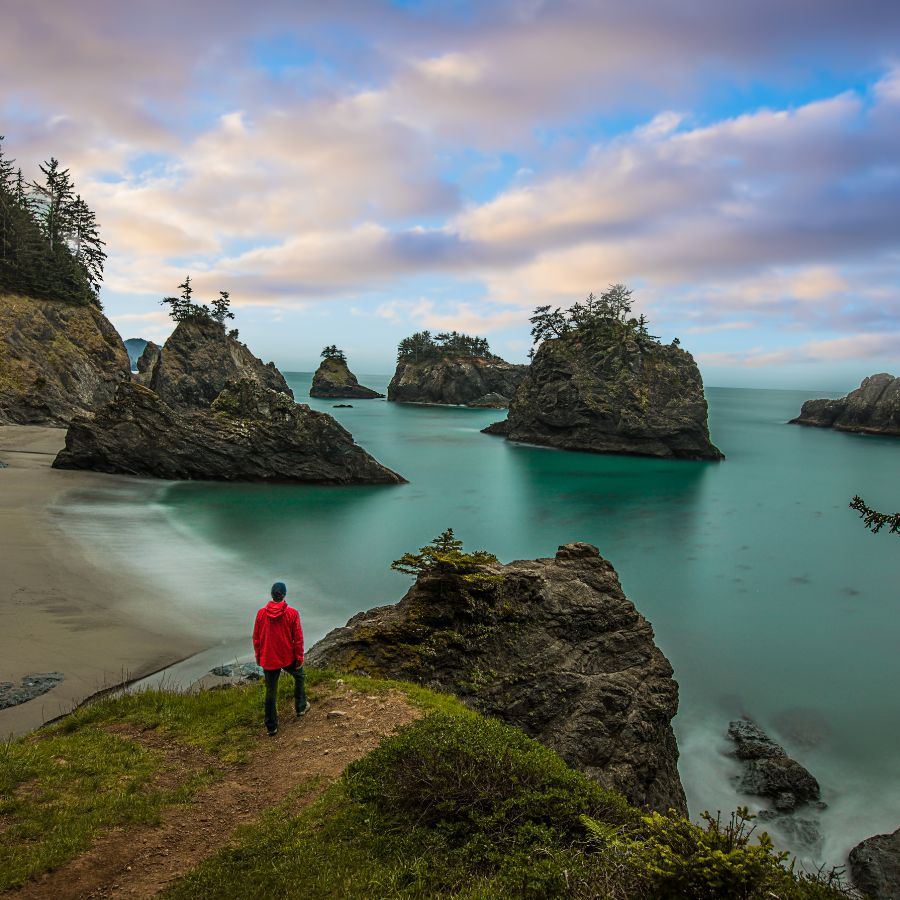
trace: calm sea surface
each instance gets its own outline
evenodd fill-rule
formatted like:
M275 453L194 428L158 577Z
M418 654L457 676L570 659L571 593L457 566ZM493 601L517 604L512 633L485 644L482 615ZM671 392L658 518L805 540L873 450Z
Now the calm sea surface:
M247 623L273 580L287 581L290 600L300 608L310 640L362 609L397 601L411 580L390 570L390 562L451 526L469 549L489 549L503 561L553 555L558 545L575 540L593 542L618 570L625 592L650 621L680 685L680 712L675 722L681 753L680 765L692 815L748 802L730 786L735 764L723 754L728 720L742 714L752 716L818 777L829 809L805 816L816 822L824 839L810 850L776 827L775 834L804 857L836 863L858 839L900 827L900 538L867 533L847 504L855 493L886 512L900 509L900 441L788 426L809 392L708 388L711 436L727 457L724 463L676 462L580 454L513 445L478 432L504 412L355 401L349 410L307 397L310 374L287 375L298 399L334 415L369 453L410 480L408 486L337 488L176 483L157 489L147 523L168 523L176 539L145 540L137 563L150 573L165 570L171 586L185 594L185 612L234 655L245 651ZM93 527L115 531L114 502ZM360 381L384 392L387 378L369 375Z

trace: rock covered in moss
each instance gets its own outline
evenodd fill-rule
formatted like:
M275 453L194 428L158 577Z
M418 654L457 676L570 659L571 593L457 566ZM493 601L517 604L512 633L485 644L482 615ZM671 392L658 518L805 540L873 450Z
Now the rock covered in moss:
M677 346L648 341L629 340L601 342L578 332L542 342L512 402L507 421L485 429L489 433L502 434L509 440L587 452L649 456L678 459L720 459L724 456L710 441L702 379L692 355Z
M17 295L0 294L0 424L66 425L74 416L86 413L111 400L119 383L129 377L130 363L123 342L113 326L97 307L90 305L74 305L52 300L39 300Z
M72 422L66 437L66 445L53 463L55 468L83 469L163 478L263 482L308 482L328 484L403 484L404 478L380 464L354 442L352 436L330 416L294 402L287 394L268 389L251 378L227 384L207 410L180 410L167 405L155 392L135 383L121 383L114 400L91 417L79 417Z
M346 360L338 358L329 358L323 359L314 375L310 391L310 397L352 399L372 399L383 398L385 395L359 384L356 376L350 371Z
M454 405L484 405L481 401L486 397L492 398L491 406L506 407L525 374L527 367L506 362L498 357L453 357L449 356L416 361L406 358L400 360L388 388L387 400L401 402Z
M143 383L157 394L169 406L182 409L207 409L229 382L249 379L266 388L284 394L293 400L293 394L282 374L272 362L265 364L242 343L227 333L222 325L212 320L193 319L180 322L156 356L146 362Z
M837 400L817 399L804 402L799 416L789 423L832 428L843 431L900 436L900 379L885 372L864 379L858 389Z
M677 712L678 690L670 663L654 643L652 627L623 593L615 570L592 545L577 543L560 547L555 558L490 565L484 569L499 580L464 587L452 580L422 574L398 605L378 608L354 616L345 627L334 630L308 652L309 664L354 673L410 680L455 694L471 707L516 726L559 753L571 765L640 806L663 811L673 808L684 814L687 805L677 769L678 750L670 722Z

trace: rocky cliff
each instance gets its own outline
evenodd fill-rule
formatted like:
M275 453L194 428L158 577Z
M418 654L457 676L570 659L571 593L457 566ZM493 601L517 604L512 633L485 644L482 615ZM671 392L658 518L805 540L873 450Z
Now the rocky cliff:
M136 361L136 373L132 373L134 380L146 385L152 377L153 371L159 358L162 348L150 340L146 344L141 354Z
M710 441L701 375L691 354L674 345L663 345L653 341L626 340L603 344L576 333L542 342L513 400L507 420L485 429L513 440L571 450L680 459L720 459L724 456Z
M359 384L357 378L349 369L346 360L335 358L324 358L314 375L310 391L310 396L324 398L359 399L372 399L383 398L385 395Z
M835 400L820 399L803 402L800 415L790 423L822 427L830 427L838 430L887 435L900 435L900 379L885 372L864 378L859 388L849 393L846 397Z
M91 410L113 397L117 384L128 377L130 366L127 353L119 335L99 309L91 305L72 305L57 301L33 299L17 295L0 294L0 423L64 425L74 416Z
M670 722L677 712L678 692L671 665L654 643L652 627L625 596L614 569L592 545L577 543L560 547L555 558L488 565L484 570L499 580L463 588L451 579L422 574L397 606L381 607L358 615L314 646L307 655L309 665L414 681L455 694L472 707L515 726L560 753L565 760L605 786L621 792L634 804L653 809L686 811L685 797L677 771L678 752Z
M527 366L507 363L498 357L438 357L417 362L401 358L389 386L387 397L388 401L457 405L485 405L506 407L525 375ZM488 394L490 403L483 402Z
M265 364L251 353L247 346L226 334L224 327L212 320L187 320L179 323L161 349L143 383L157 394L169 406L186 409L201 409L209 407L228 382L250 379L265 387L293 398L293 394L281 373L272 362Z
M74 419L67 433L65 447L53 463L55 468L92 470L163 478L269 482L310 482L330 484L402 484L405 479L385 467L354 443L352 436L330 416L293 401L287 394L264 387L251 378L227 384L207 410L183 410L169 406L154 392L136 383L121 383L113 400L94 415Z

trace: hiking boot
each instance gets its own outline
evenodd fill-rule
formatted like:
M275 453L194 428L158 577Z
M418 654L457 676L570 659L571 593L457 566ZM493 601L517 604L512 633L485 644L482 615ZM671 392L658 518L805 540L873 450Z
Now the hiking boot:
M267 729L267 733L269 737L273 737L277 735L278 731L278 727L276 726L273 728L269 728Z
M296 707L296 713L298 717L302 717L310 710L310 704L307 700L302 708L299 704Z

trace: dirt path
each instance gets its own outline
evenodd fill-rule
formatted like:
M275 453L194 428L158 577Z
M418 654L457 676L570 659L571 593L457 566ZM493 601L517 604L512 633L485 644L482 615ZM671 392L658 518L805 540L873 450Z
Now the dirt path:
M227 843L237 826L254 821L267 809L285 800L298 784L314 779L314 787L298 796L291 806L292 813L309 803L352 762L375 748L385 736L421 715L399 691L366 695L346 685L339 685L326 694L323 690L307 715L299 720L283 715L278 736L267 738L262 727L259 747L244 765L222 767L223 775L215 784L199 791L189 805L166 808L159 825L128 830L115 830L101 837L94 849L7 896L18 898L143 898L156 896L167 884L184 874ZM130 737L162 751L167 755L166 787L191 772L216 763L194 750L165 742L156 732L123 731Z

